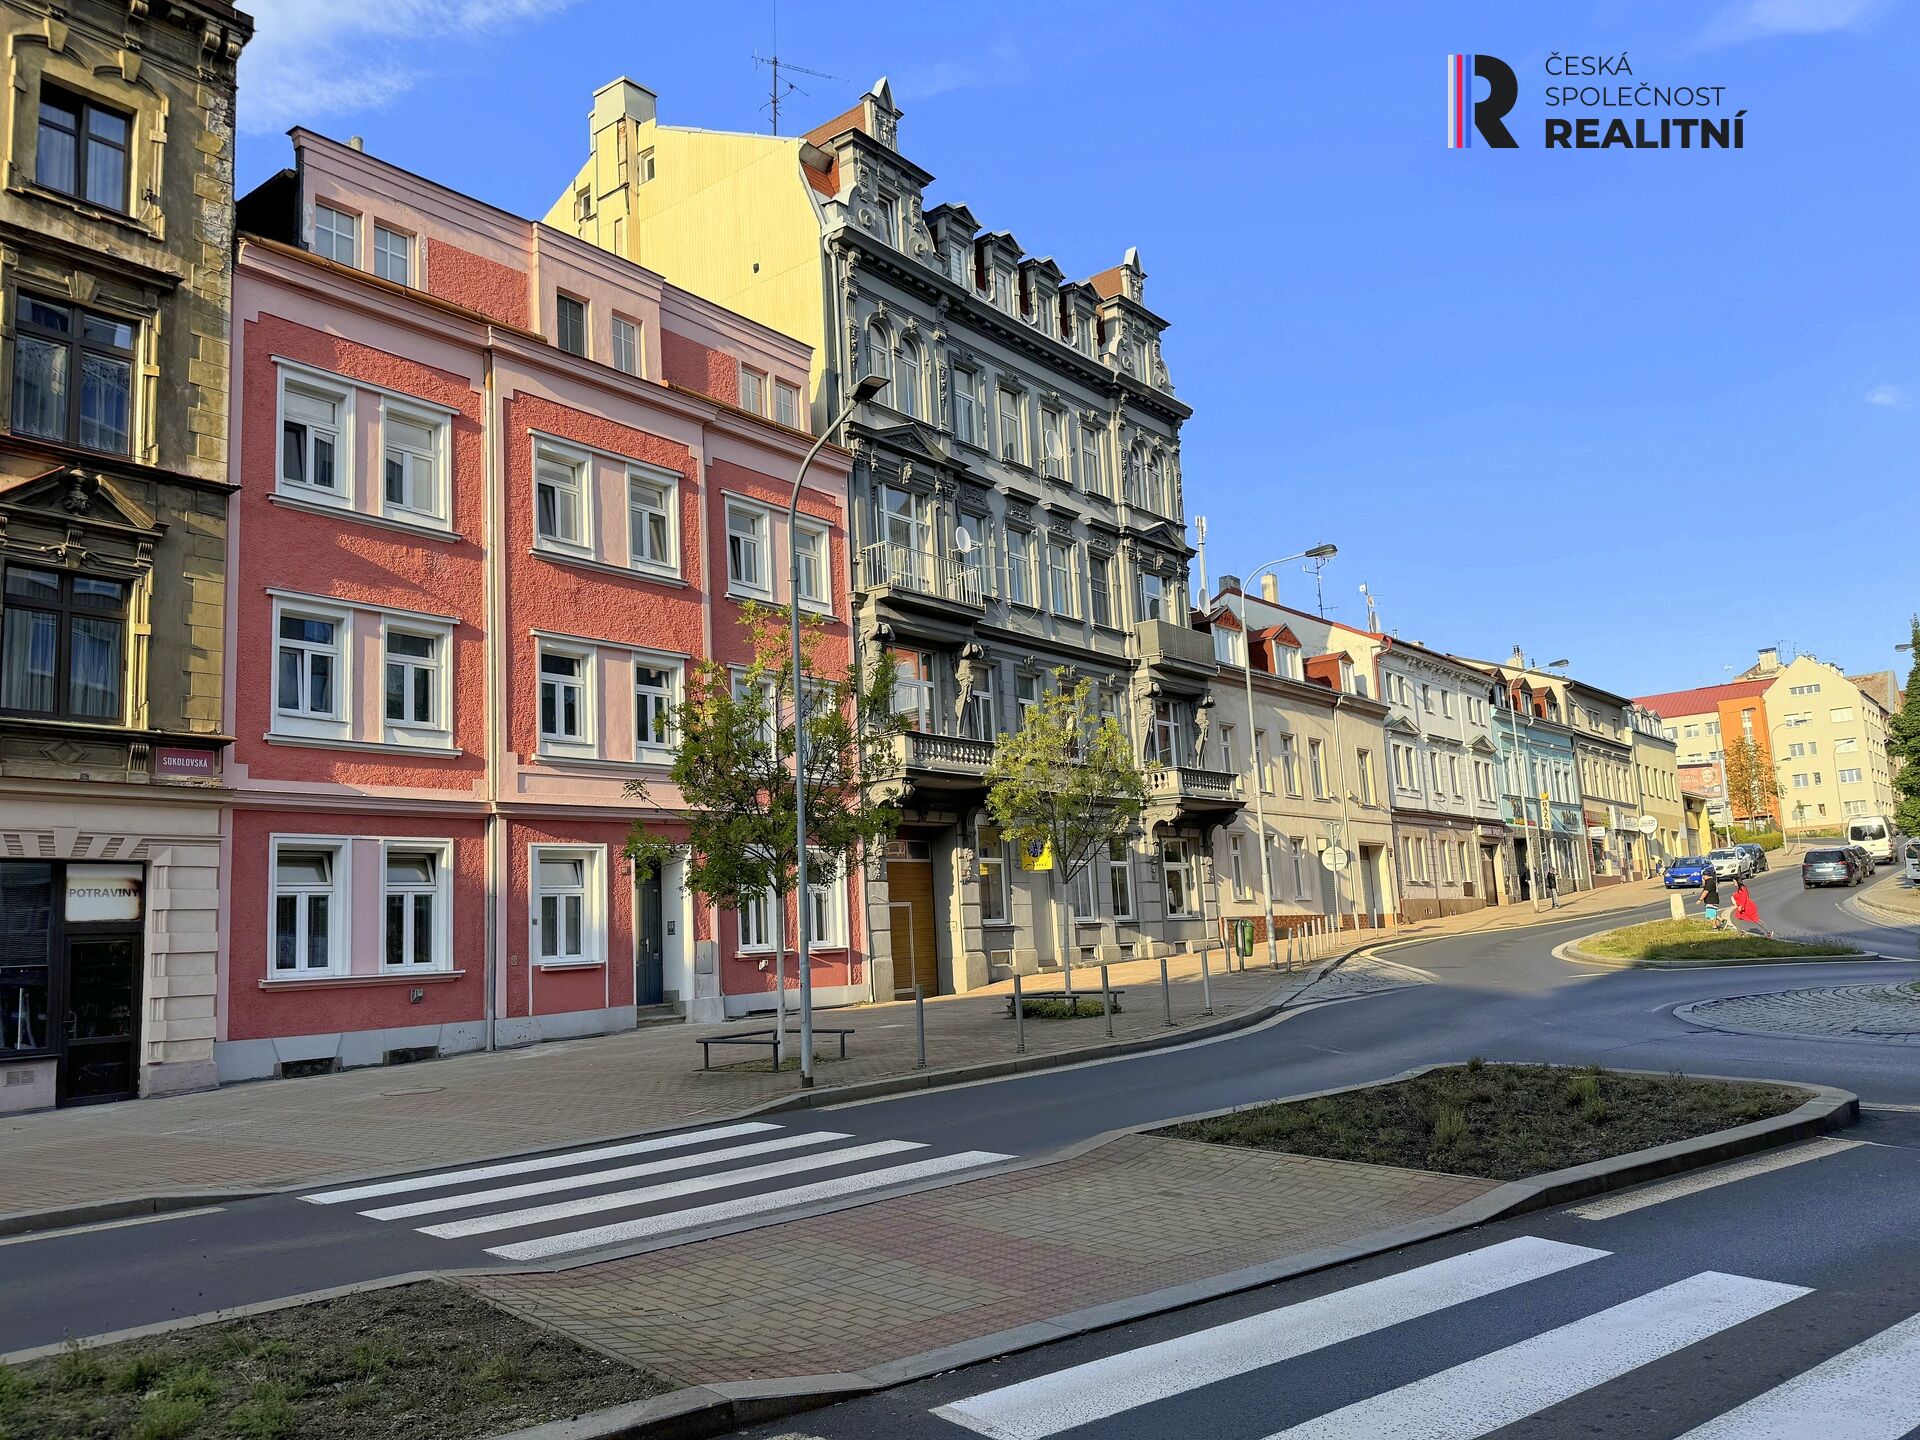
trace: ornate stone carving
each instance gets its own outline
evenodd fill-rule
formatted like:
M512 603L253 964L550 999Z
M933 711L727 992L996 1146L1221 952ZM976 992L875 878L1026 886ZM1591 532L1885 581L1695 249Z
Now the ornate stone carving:
M1203 762L1212 721L1211 712L1215 703L1211 696L1207 696L1196 704L1194 716L1195 745L1194 749L1196 764Z
M957 883L970 886L979 880L978 857L976 851L970 846L962 845L955 850L955 875Z

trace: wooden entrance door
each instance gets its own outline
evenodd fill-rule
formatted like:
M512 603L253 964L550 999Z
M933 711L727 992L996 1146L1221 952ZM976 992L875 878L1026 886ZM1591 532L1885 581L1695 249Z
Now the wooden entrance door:
M929 996L940 993L932 871L931 861L890 859L887 864L890 927L896 999L911 997L916 981Z

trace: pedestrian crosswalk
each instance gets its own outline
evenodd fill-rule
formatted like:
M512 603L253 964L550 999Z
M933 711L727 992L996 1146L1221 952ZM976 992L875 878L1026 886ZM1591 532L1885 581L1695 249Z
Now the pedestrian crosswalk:
M1465 1324L1456 1307L1510 1301L1509 1309L1565 1319L1564 1303L1528 1307L1529 1290L1562 1275L1575 1282L1611 1252L1525 1235L1247 1317L966 1396L933 1409L931 1415L994 1440L1044 1440L1071 1430L1076 1437L1105 1434L1104 1422L1125 1435L1175 1433L1206 1423L1210 1388L1283 1365L1273 1389L1293 1402L1343 1370L1333 1348L1397 1327L1438 1325L1457 1340ZM1766 1316L1812 1293L1804 1286L1708 1270L1665 1283L1443 1368L1352 1398L1351 1376L1330 1384L1328 1408L1309 1415L1298 1405L1263 1440L1476 1440ZM1920 1316L1913 1316L1752 1397L1681 1436L1683 1440L1897 1440L1920 1427Z
M618 1244L666 1239L721 1224L973 1170L1013 1158L989 1150L935 1153L927 1143L901 1139L842 1145L856 1137L840 1131L791 1131L771 1122L740 1122L702 1130L309 1193L300 1198L318 1206L348 1205L368 1220L391 1223L449 1216L413 1227L421 1234L444 1240L502 1236L486 1253L506 1260L542 1260ZM688 1198L708 1195L713 1199L686 1205Z

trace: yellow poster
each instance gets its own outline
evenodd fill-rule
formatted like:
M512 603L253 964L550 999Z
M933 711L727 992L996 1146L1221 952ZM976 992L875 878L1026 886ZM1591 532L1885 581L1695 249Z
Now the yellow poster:
M1053 863L1050 842L1032 841L1023 850L1020 861L1022 869L1029 871L1052 871Z

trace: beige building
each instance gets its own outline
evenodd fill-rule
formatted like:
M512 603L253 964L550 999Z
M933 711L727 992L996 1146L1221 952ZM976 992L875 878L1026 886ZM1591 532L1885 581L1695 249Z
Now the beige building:
M1639 852L1643 873L1657 873L1672 859L1692 853L1678 769L1676 741L1665 737L1662 719L1657 713L1636 705L1629 712L1631 763L1638 791L1641 821Z
M1871 814L1891 815L1895 805L1887 737L1889 714L1866 676L1860 684L1833 665L1805 653L1783 665L1774 650L1764 650L1752 678L1770 680L1765 706L1773 724L1772 748L1786 830L1832 831L1852 817Z

